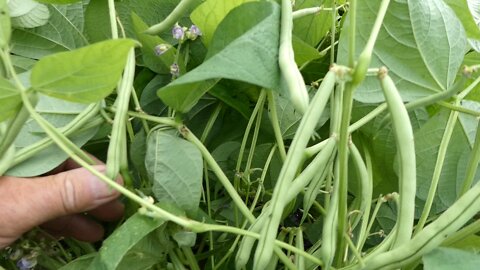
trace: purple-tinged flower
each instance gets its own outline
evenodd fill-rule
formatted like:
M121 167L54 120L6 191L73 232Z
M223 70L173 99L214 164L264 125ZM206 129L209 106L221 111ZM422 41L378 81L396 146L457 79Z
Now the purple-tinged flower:
M154 52L156 56L159 56L163 54L170 49L170 46L167 44L160 44L154 47Z
M17 261L17 267L21 270L28 270L32 269L36 266L37 262L36 258L32 258L24 257Z
M195 25L191 25L189 29L186 33L187 38L191 40L195 40L197 37L202 35L202 33L200 29Z
M170 67L170 72L174 77L178 77L180 73L180 69L177 63L173 63Z
M179 40L183 40L185 36L185 29L182 27L178 25L178 22L172 29L172 34L174 39Z

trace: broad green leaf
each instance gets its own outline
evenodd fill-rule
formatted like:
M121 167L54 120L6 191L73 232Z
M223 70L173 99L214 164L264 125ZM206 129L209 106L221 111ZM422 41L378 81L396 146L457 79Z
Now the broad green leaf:
M11 23L9 13L9 11L6 0L0 0L0 49L2 49L9 43L11 34Z
M144 23L140 17L134 13L132 13L132 22L137 38L141 43L142 58L144 63L146 67L159 74L170 74L170 66L174 63L177 50L165 41L159 37L146 34L143 32L148 29L148 25ZM165 52L158 57L155 53L155 47L160 44L164 44L171 47Z
M447 246L449 247L463 250L468 251L472 251L479 250L480 248L480 236L473 234L456 242L451 245Z
M88 267L94 259L97 253L92 253L79 257L60 268L59 270L70 270L87 269Z
M12 34L12 51L14 54L34 59L38 59L42 57L53 53L70 50L82 47L89 43L83 33L84 21L84 11L82 2L69 5L49 5L49 11L51 15L49 23L40 27L29 29L15 29Z
M24 56L11 55L10 57L12 61L12 65L14 66L16 72L19 73L23 73L28 71L31 70L37 61L30 58L22 57Z
M292 44L295 56L295 60L296 64L300 67L305 64L311 61L319 58L322 57L322 56L319 51L302 40L296 36L293 36L292 40Z
M12 0L8 3L11 8L11 22L13 27L24 28L33 28L41 26L46 24L50 17L50 13L48 7L45 5L32 0Z
M459 114L459 119L465 134L467 137L470 145L472 148L475 141L475 137L476 131L478 127L478 118L471 115L467 115L467 114L463 113ZM480 112L480 103L475 101L466 100L462 100L461 106L465 108L473 111Z
M442 0L450 6L457 16L461 22L466 32L467 37L478 40L480 40L480 29L473 17L472 13L469 8L468 1L466 0Z
M476 0L467 0L467 4L470 11L472 15L474 21L477 27L477 30L480 26L480 2ZM480 52L480 40L478 39L474 39L470 38L468 41L472 48L478 52Z
M14 115L19 107L21 101L20 92L16 89L14 85L2 77L0 77L0 122Z
M463 27L452 10L441 0L427 0L423 1L409 0L391 1L375 46L370 67L387 66L389 73L395 82L404 101L408 101L451 89L458 70L462 62L466 45L466 36ZM381 1L360 0L358 4L356 36L356 57L362 51L369 36ZM358 88L354 97L359 101L369 103L380 102L384 100L377 77L369 77ZM339 64L346 64L348 51L348 28L350 24L348 17L340 38L338 60Z
M112 36L110 24L109 15L108 1L100 0L90 0L90 1L86 8L85 13L85 32L88 39L91 43L102 41L111 38Z
M464 132L462 127L458 121L453 132L451 140L448 146L443 167L441 173L433 206L432 214L438 213L444 210L452 204L456 199L464 179L466 171L466 165L468 162L468 154L471 150L467 137ZM417 166L417 198L421 201L416 204L421 207L427 198L436 162L439 148L445 129L449 115L449 111L443 110L435 115L417 131L415 131L415 142Z
M144 0L140 1L136 0L126 0L119 2L115 2L117 13L124 27L127 37L131 38L135 38L135 32L131 20L131 16L132 12L136 13L148 25L153 25L159 23L169 15L179 2L179 0L162 0L160 4L158 0ZM166 31L165 33L160 34L160 37L170 43L175 42L170 31ZM184 25L188 27L191 23L188 17L189 10L179 20L179 24ZM200 0L195 0L198 4ZM195 4L191 7L194 8Z
M157 75L147 84L143 90L140 98L140 102L142 109L146 112L150 114L159 115L167 109L166 105L162 102L156 93L158 89L168 84L171 80L171 75Z
M147 144L147 150L145 158L145 165L148 173L153 182L152 190L157 200L164 202L172 203L189 213L195 213L199 205L202 187L203 162L201 153L193 144L180 138L171 130L156 130L149 134Z
M159 219L154 219L137 213L131 217L111 234L104 242L93 262L90 265L88 269L109 270L118 269L120 266L122 261L139 242L155 230L165 224L165 220ZM165 250L158 250L159 255ZM139 269L137 268L129 268L132 269Z
M214 35L215 31L220 23L227 15L230 11L242 4L247 2L256 1L254 0L231 0L227 1L221 0L207 0L200 5L191 13L190 17L194 24L200 28L202 32L202 40L207 47L211 42Z
M130 50L135 44L134 40L123 39L118 40L111 40L102 42L69 52L60 53L42 58L33 68L31 76L31 84L34 89L47 95L74 102L89 103L98 101L109 95L117 85L125 65L127 55Z
M441 247L435 249L422 257L422 259L425 270L449 270L453 269L470 270L476 270L480 264L480 256L478 253L474 253L450 248Z
M193 107L200 97L218 82L219 78L225 78L242 81L261 86L265 88L276 89L279 84L278 51L280 9L277 3L263 1L246 3L231 11L219 25L211 44L205 61L198 67L182 76L157 92L160 98L168 105L181 112L186 112Z
M209 93L219 99L226 104L236 110L240 113L246 118L244 119L249 119L252 111L251 105L254 100L252 95L258 94L260 90L255 86L235 81L227 80L222 80L211 89Z
M307 16L295 20L294 23L293 33L302 40L311 46L317 46L318 44L325 36L330 29L332 24L332 16L331 11L321 11L319 14ZM297 0L295 3L295 10L312 7L316 7L321 6L328 8L333 6L333 0Z
M52 144L43 150L31 157L9 169L6 174L8 175L26 177L41 175L53 169L67 159L68 155L52 142ZM40 94L39 100L36 106L36 111L55 127L59 128L63 127L69 123L88 106L84 104L73 103L48 97ZM35 143L47 137L43 130L33 119L29 119L22 128L14 143L16 148L17 152L23 149L26 149ZM77 146L81 147L95 135L98 129L98 127L82 130L77 130L73 135L69 137Z
M83 0L37 0L38 2L50 4L70 4L82 1Z

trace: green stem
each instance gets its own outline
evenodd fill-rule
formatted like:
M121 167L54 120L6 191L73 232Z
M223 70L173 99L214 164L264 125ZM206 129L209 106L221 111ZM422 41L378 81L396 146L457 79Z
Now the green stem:
M339 137L339 148L338 152L339 170L338 195L338 228L337 235L339 252L336 254L337 258L336 263L338 266L342 264L346 245L345 241L343 239L343 235L346 231L347 225L347 213L348 209L347 205L348 187L348 148L350 137L348 130L350 123L351 112L353 103L353 93L354 89L352 83L347 83L343 97L341 119Z
M366 115L352 124L350 126L348 129L350 133L352 133L360 128L369 122L374 119L382 113L387 109L387 105L386 103L382 103L377 107Z
M199 149L208 165L213 171L225 189L232 199L234 203L247 220L251 223L255 222L255 217L244 203L241 197L240 197L231 183L210 153L196 136L185 126L180 126L179 130L183 137L194 144Z
M118 39L118 30L116 18L116 13L115 4L114 0L108 0L109 16L110 21L111 33L113 39Z
M437 104L443 107L450 109L450 110L459 112L463 113L476 117L480 117L480 112L473 110L468 109L461 106L460 105L460 104L457 105L442 101L438 101Z
M290 148L287 154L286 160L282 167L281 171L274 189L271 201L272 209L269 214L269 217L264 227L262 228L261 237L256 250L254 262L254 267L261 269L265 268L269 262L273 252L273 247L271 244L276 237L276 233L280 222L285 205L284 196L288 193L289 187L296 174L299 167L303 160L304 152L310 138L313 133L317 123L321 116L325 107L331 92L334 87L336 75L334 67L327 74L325 78L303 117L295 135Z
M478 122L477 127L474 145L472 150L470 154L469 161L467 168L467 172L463 184L461 191L458 197L462 196L464 194L468 191L472 185L474 181L480 160L480 122Z
M469 86L458 94L458 99L461 100L465 99L465 98L469 93L475 89L476 89L476 87L480 82L480 76L472 82Z
M442 244L442 246L451 246L455 244L465 240L468 237L477 234L480 230L480 220L476 220L476 221L470 224L458 231L454 233L447 238L445 240Z
M275 136L279 151L282 161L285 161L286 157L286 152L284 143L279 123L275 97L274 98L273 90L267 90L268 108L269 115L272 125Z
M450 114L439 148L436 162L427 198L419 221L416 226L414 235L415 234L422 230L425 225L431 210L441 175L447 152L448 146L451 140L455 126L456 125L459 113L456 111L452 111ZM458 105L459 101L456 101L454 105Z
M161 33L167 30L172 28L176 22L180 20L180 19L196 1L197 0L182 0L175 8L163 21L157 24L152 26L145 31L145 33L153 35Z

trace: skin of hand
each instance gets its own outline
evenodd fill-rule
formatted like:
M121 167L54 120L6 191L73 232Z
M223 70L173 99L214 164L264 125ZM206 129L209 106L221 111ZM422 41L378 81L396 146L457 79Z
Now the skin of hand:
M124 208L123 204L117 200L120 194L93 175L87 170L78 166L75 162L69 160L46 176L31 178L22 178L6 176L0 177L0 249L4 248L22 236L22 234L37 226L41 226L44 230L55 236L73 237L79 240L93 242L103 239L104 230L102 226L89 217L92 217L100 221L115 221L123 216ZM105 172L105 165L94 165L97 170ZM117 183L123 183L122 179L117 179Z

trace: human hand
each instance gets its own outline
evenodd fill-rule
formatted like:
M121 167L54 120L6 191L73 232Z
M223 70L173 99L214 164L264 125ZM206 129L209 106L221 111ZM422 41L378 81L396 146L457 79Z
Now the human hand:
M123 215L124 207L116 198L120 195L85 169L78 166L75 162L68 160L60 167L55 170L51 175L33 178L21 178L5 176L0 177L0 249L7 246L19 238L22 234L39 225L45 230L55 236L62 236L73 237L79 240L93 242L102 239L104 231L102 226L87 216L91 216L100 221L113 221L118 219ZM100 171L105 171L105 165L96 165L95 168Z

